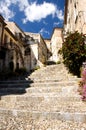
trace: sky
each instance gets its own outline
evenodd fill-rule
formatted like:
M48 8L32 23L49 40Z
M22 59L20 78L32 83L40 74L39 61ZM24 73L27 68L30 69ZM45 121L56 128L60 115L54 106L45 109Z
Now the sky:
M6 21L12 21L16 22L19 27L25 32L39 33L45 38L50 38L52 34L53 28L58 27L63 27L64 15L64 6L65 0L0 0L0 14L4 17Z

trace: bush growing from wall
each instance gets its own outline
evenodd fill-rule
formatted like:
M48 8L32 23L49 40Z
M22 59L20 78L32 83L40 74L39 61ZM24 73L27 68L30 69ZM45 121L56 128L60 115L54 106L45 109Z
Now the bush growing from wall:
M80 76L80 69L82 65L83 62L86 61L86 45L85 40L86 42L86 36L82 34L81 34L76 31L77 32L71 33L69 33L63 44L62 48L62 52L64 63L69 70L69 72L73 73L75 75Z

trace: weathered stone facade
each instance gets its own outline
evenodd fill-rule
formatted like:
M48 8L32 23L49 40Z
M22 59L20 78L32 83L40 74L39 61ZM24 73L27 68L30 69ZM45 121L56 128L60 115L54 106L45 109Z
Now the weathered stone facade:
M27 32L25 34L30 36L31 37L35 40L35 43L31 44L33 43L30 44L31 52L31 67L32 65L31 69L32 69L37 66L41 66L39 67L43 66L44 62L45 64L47 60L47 52L48 50L45 42L41 35L37 33L33 33Z
M68 32L80 31L78 32L86 34L86 5L85 7L86 3L86 0L81 0L83 1L79 0L66 0L65 4L65 8L64 23L64 35Z
M18 52L16 52L14 58L14 62L15 68L13 69L19 68L23 68L24 67L28 70L26 71L30 71L30 47L28 43L29 41L29 36L28 38L25 34L19 27L16 23L12 22L7 22L7 27L15 38L16 39L15 44L16 45L18 49L15 48L14 50Z
M50 58L52 54L51 49L51 39L44 39L45 42L48 49L48 51L47 55L48 59Z
M6 25L4 18L0 15L0 72L3 68L5 63L4 64L6 52L6 47L4 47L3 38L4 33L3 35L4 31L4 29Z
M1 15L0 17L1 24L0 33L0 42L1 40L0 45L0 71L6 70L9 71L7 70L15 71L17 69L26 67L25 68L28 70L26 71L30 71L30 53L29 44L26 43L29 42L29 38L27 41L27 38L23 31L19 28L17 24L13 22L5 22L4 18Z
M9 69L13 71L14 71L19 68L26 68L28 72L29 71L34 69L38 66L40 66L40 67L44 65L48 59L56 62L60 60L60 55L59 57L58 50L61 48L62 44L62 29L60 28L54 28L51 39L50 40L44 39L43 39L41 35L37 33L24 32L15 22L5 22L4 18L1 15L0 20L1 22L0 35L0 55L4 58L0 58L0 66L1 72L5 67L5 69ZM2 53L2 45L4 49Z
M43 66L47 59L47 48L46 44L44 40L40 34L26 33L14 22L6 22L2 16L0 16L0 48L0 69L1 71L6 69L7 70L11 69L9 70L15 71L17 69L22 68L26 68L28 72L29 71L34 69L38 66Z
M62 28L54 28L51 39L51 51L52 53L51 60L57 62L61 60L61 57L58 52L59 52L59 50L62 46L62 41L63 43L62 38Z

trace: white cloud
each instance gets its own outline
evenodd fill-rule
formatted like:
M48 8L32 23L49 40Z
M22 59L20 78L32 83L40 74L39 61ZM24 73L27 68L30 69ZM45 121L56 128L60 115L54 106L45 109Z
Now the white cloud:
M13 10L12 12L9 8L11 4L9 0L4 0L6 1L0 1L0 12L6 20L8 20L14 16Z
M26 0L0 0L0 12L4 17L7 21L8 20L14 17L16 12L13 11L11 7L13 6L11 5L15 5L16 8L16 5L19 9L19 11L23 12L25 17L22 21L24 22L22 23L25 23L29 21L33 22L35 21L39 21L45 18L50 15L52 15L52 17L55 17L55 15L58 19L63 20L63 14L62 10L59 10L56 6L55 4L46 2L45 1L41 4L37 4L37 2L35 2L31 3L30 1Z
M54 26L58 26L60 23L61 22L54 22Z
M47 35L51 34L46 30L44 29L46 28L42 28L39 32L41 35L45 34L49 34Z
M11 9L11 6L14 5L20 8L18 9L22 11L24 10L24 9L28 4L28 0L0 0L0 14L4 15L3 16L7 21L15 16L15 12Z
M24 11L25 13L25 9L29 6L28 0L17 0L18 2L19 9L20 11Z
M59 20L63 20L64 18L63 11L61 10L57 10L56 15L57 13L57 17Z
M50 15L54 16L56 11L56 6L54 4L45 2L42 4L40 4L40 5L35 2L33 3L26 8L24 12L26 17L24 20L24 22L27 21L25 22L29 21L34 22L35 21L39 21L44 18L45 18L49 15Z
M49 24L45 21L43 21L44 26L45 25L47 25Z

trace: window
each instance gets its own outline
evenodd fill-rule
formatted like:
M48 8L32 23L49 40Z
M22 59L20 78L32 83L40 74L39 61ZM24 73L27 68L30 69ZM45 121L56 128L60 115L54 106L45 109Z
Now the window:
M4 38L4 44L6 44L8 40L8 37L5 33Z
M30 55L31 53L31 49L29 47L25 49L25 55Z
M11 38L10 40L10 45L11 49L13 45L13 42Z
M75 8L76 10L76 2L74 6Z

